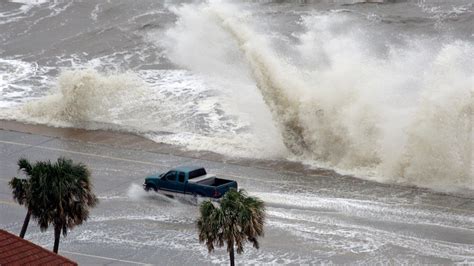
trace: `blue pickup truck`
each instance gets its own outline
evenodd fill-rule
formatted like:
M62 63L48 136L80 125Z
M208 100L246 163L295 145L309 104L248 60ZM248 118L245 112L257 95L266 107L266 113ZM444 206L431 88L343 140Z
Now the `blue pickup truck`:
M186 166L182 166L172 169L165 173L153 175L146 177L143 186L146 191L154 190L155 191L162 191L165 195L174 196L170 193L177 193L190 194L196 196L215 198L221 198L229 189L233 188L237 189L238 186L236 181L217 178L216 176L207 174L206 170L202 167Z

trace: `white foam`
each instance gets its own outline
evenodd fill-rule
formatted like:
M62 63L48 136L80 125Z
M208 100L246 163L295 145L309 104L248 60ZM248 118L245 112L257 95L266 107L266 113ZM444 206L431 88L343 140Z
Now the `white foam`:
M132 74L122 74L110 76L102 76L90 69L77 72L71 71L64 72L59 78L57 87L52 89L49 95L39 100L30 102L24 106L23 113L28 117L36 119L41 122L60 125L67 124L72 125L92 121L100 121L105 117L114 116L109 112L114 106L118 106L129 100L124 98L124 92L130 89L139 97L141 84L139 79L135 78Z
M48 3L50 1L46 0L9 0L9 2L22 3L20 4L31 5L39 5L44 3Z
M28 63L23 61L11 59L0 59L0 88L2 91L6 90L7 86L22 80L30 76L36 72L37 66L36 64Z
M31 15L30 11L34 8L43 5L44 3L48 3L51 1L45 0L11 0L8 2L12 2L21 4L21 6L16 10L11 10L4 12L0 11L0 18L2 18L2 20L0 20L0 25L6 24L19 21ZM51 3L53 7L56 3Z
M31 63L15 59L0 59L0 108L13 107L17 106L27 101L38 97L36 94L50 82L49 78L44 74L51 68L45 67L40 67L35 63ZM5 118L1 113L0 112L0 117ZM34 89L31 87L33 86L37 87Z
M357 217L379 221L398 222L414 224L426 224L453 227L451 228L464 227L469 228L472 224L472 218L468 215L447 213L442 209L431 209L414 207L407 205L384 203L372 201L342 198L333 198L314 195L292 195L277 193L267 193L261 192L255 194L260 198L266 202L271 207L289 209L328 212L338 213L352 217ZM286 218L291 219L297 219L307 221L317 221L324 218L311 213L305 214L293 214L289 212ZM272 210L278 212L280 210Z

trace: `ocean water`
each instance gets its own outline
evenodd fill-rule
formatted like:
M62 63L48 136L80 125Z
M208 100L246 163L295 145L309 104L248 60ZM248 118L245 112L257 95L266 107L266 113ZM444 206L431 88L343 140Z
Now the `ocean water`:
M462 0L442 1L342 1L37 1L0 1L0 118L60 127L115 130L140 134L155 141L178 145L194 150L206 150L236 157L299 161L311 166L328 168L364 179L425 187L441 191L474 191L472 130L474 77L474 3Z

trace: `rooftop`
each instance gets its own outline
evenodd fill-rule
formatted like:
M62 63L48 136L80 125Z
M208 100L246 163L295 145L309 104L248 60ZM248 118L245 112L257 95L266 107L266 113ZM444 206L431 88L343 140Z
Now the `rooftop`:
M0 229L0 265L65 265L78 265L78 264L68 259L56 254L33 243L23 239L8 232Z

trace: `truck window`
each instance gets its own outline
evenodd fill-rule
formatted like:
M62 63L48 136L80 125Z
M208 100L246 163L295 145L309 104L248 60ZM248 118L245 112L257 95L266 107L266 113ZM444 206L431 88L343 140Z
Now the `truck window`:
M166 180L171 181L176 181L176 171L171 171L167 173L164 177Z
M197 169L193 171L189 172L189 179L192 179L197 177L202 176L207 174L204 168L201 168Z
M183 172L178 172L178 181L182 183L184 183L185 177L185 173Z

